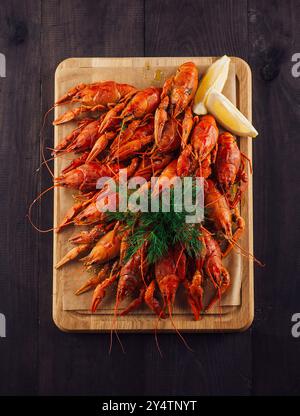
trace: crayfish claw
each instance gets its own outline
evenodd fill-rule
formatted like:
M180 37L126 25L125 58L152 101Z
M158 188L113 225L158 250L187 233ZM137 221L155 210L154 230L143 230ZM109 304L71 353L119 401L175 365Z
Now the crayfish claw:
M75 293L75 295L79 295L88 291L95 288L98 285L104 280L109 270L109 265L107 264L105 264L103 268L101 268L97 275L95 275L88 279Z
M91 311L94 313L97 309L97 308L102 301L105 296L106 290L108 288L114 283L117 278L119 274L118 273L112 274L111 272L111 275L103 281L97 285L94 291L92 299ZM114 266L113 265L112 271L114 270Z
M75 119L81 115L91 111L91 108L86 106L82 106L67 111L60 116L55 120L54 119L53 124L54 126L58 125L71 121Z
M235 220L237 227L231 238L228 243L229 243L227 247L223 253L222 252L222 257L225 257L230 253L234 246L237 242L242 234L245 228L245 220L239 215L238 214L235 218Z
M190 306L194 315L195 320L199 320L200 315L203 309L203 295L204 291L202 286L203 278L202 273L198 270L197 269L190 283L186 280L183 282L185 287L187 291L187 299Z
M58 105L66 103L68 101L72 101L77 94L83 89L87 86L85 85L87 84L81 83L68 90L66 94L65 94L57 100L55 104Z
M230 276L228 272L225 268L222 268L221 273L222 277L222 281L221 282L218 286L216 295L211 299L208 305L205 310L205 312L209 311L214 305L217 301L220 301L222 297L230 286Z
M56 265L56 269L60 268L62 266L68 262L75 259L82 253L86 251L90 248L90 244L82 244L75 247L68 252Z

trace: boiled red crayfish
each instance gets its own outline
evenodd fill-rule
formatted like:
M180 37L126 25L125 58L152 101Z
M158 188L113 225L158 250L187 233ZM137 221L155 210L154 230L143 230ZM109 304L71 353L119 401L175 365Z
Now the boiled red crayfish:
M133 94L137 91L135 87L127 84L120 84L113 81L106 81L104 82L99 82L91 84L79 84L71 89L64 95L56 101L56 105L79 102L81 106L68 111L56 119L53 123L55 125L61 124L70 121L87 112L106 109L109 105L118 103L121 100Z
M208 219L212 221L216 231L220 231L228 242L228 246L224 254L227 255L233 247L241 235L245 227L245 222L243 218L239 215L237 210L232 211L228 205L227 200L225 196L219 192L213 180L208 179L204 188L205 204L205 208L208 215ZM236 225L236 229L233 233L233 221Z
M183 141L186 141L192 127L192 115L189 105L193 99L198 85L198 70L194 63L188 62L183 64L179 67L175 76L168 78L164 84L163 90L161 96L161 102L155 114L155 125L154 136L157 147L161 150L168 151L173 150L180 145L181 139L178 130L178 118L187 109L187 113L183 115L184 122L183 120L184 127L183 131L184 137Z
M225 132L218 137L218 149L216 157L215 167L218 184L225 193L230 206L233 208L239 203L241 197L247 186L248 181L248 177L245 171L245 164L241 153L236 142L236 138L232 134ZM234 184L239 184L233 200L230 200L231 197L230 192L232 189Z
M167 308L169 314L171 317L176 294L179 284L185 280L186 276L186 256L183 249L179 246L175 246L174 248L170 248L167 254L158 261L155 265L155 279L151 281L151 282L147 288L145 295L145 300L147 304L159 317L164 318L165 316L164 309ZM161 307L154 295L156 285L158 287L163 299L163 306Z

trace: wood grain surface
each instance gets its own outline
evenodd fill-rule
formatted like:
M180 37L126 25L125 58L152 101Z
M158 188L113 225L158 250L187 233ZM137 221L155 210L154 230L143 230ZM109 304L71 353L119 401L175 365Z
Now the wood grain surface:
M300 394L299 339L291 336L291 315L299 311L299 223L296 209L299 205L299 174L300 82L291 75L291 55L300 52L300 8L298 0L171 0L92 0L86 1L60 0L2 0L0 11L0 52L5 54L7 62L7 78L0 78L0 125L1 129L0 156L1 165L0 186L2 193L0 224L1 252L0 285L0 312L6 314L7 338L0 338L0 394L132 394L141 395L160 394L221 395ZM71 56L217 56L225 53L248 60L253 72L253 121L260 134L254 144L254 249L256 256L267 265L263 268L255 267L255 321L248 331L238 334L187 334L186 338L195 352L188 352L176 335L166 334L158 337L164 356L162 360L157 352L153 335L120 334L127 352L123 355L116 341L111 356L108 355L109 334L65 334L57 329L52 320L52 234L37 234L25 218L29 204L41 189L52 184L44 168L39 174L35 172L40 163L39 132L44 113L53 103L53 74L58 63ZM49 228L52 223L52 200L50 192L42 205L34 210L33 218L40 227ZM49 120L44 131L45 145L52 146L52 128Z

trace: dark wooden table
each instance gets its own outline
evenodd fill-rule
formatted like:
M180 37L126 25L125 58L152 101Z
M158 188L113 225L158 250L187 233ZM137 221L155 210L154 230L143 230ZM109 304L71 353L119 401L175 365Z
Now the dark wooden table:
M299 204L299 179L300 79L292 77L292 55L300 51L300 0L193 0L189 1L129 0L75 1L68 0L24 1L2 0L0 10L0 52L6 56L6 78L0 78L0 186L1 192L0 215L1 221L0 312L6 315L7 338L0 338L0 394L135 394L139 395L162 394L225 395L300 394L300 338L292 338L291 331L293 313L300 312L299 235L299 213L296 208ZM254 215L255 255L266 263L266 268L255 267L255 319L251 328L244 333L185 335L195 352L187 351L176 335L160 335L160 343L165 354L162 360L156 349L153 335L121 335L127 351L123 356L116 342L112 355L108 355L109 336L98 334L65 334L57 329L52 320L52 235L35 233L25 217L29 204L40 190L52 184L46 171L35 172L40 163L40 146L39 133L43 115L53 102L54 72L58 63L68 57L101 56L197 56L222 55L226 53L246 59L253 70L253 99L254 123L260 134L254 142ZM44 228L52 225L52 201L50 193L40 208L35 209L34 219ZM45 131L46 145L52 146L53 132L49 121Z

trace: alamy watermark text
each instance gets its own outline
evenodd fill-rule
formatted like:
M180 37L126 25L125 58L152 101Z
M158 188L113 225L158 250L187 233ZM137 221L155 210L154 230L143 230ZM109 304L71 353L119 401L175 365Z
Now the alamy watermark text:
M5 338L6 336L6 319L4 314L0 313L0 338Z
M0 78L5 78L6 76L6 58L4 54L0 53Z

